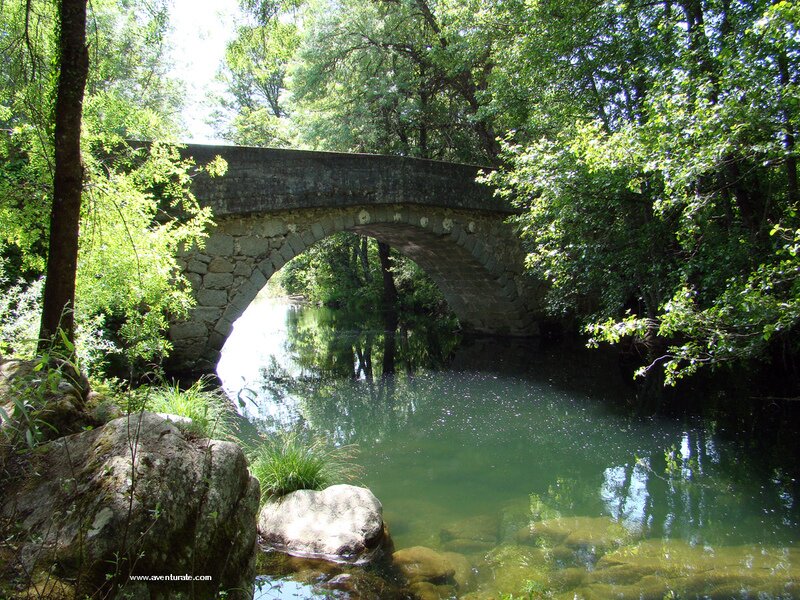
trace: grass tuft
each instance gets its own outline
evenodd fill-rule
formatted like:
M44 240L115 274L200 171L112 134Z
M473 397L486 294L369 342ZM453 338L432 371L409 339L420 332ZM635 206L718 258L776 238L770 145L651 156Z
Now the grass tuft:
M356 455L358 449L354 446L331 447L320 438L312 439L295 431L280 433L263 441L251 454L250 471L260 482L262 504L272 497L278 497L302 489L321 490L328 486L353 480L359 475L359 468L352 462Z
M146 409L153 412L166 413L188 418L192 420L191 424L178 423L178 427L185 432L200 437L219 439L225 439L231 436L233 432L232 408L229 401L220 390L209 389L206 380L202 378L183 391L178 384L166 385L150 389L145 402Z

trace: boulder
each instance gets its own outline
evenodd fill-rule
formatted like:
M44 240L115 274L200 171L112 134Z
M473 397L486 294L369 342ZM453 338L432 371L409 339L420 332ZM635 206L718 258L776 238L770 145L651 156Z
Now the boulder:
M107 597L112 590L119 597L175 598L212 597L225 590L230 598L249 598L252 593L256 539L255 523L259 496L258 481L250 476L240 447L230 442L186 439L174 424L150 412L114 419L102 427L52 441L29 454L28 461L0 496L0 517L19 524L15 539L20 572L49 572L66 581L77 582L76 597L87 595ZM131 577L136 576L196 576L205 580L135 583Z
M382 544L385 540L382 505L369 489L343 484L328 487L322 491L299 490L268 501L261 511L258 522L258 530L265 544L274 549L291 555L354 564L364 564L372 561L379 555Z

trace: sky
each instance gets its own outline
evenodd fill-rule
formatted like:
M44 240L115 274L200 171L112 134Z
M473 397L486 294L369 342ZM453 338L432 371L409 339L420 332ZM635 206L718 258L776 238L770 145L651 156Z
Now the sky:
M226 44L235 36L235 26L239 13L238 0L172 0L171 13L171 32L169 38L172 48L171 56L173 64L172 75L185 81L187 94L183 118L189 133L183 142L220 144L225 142L216 137L212 127L206 123L214 109L206 98L209 92L223 93L224 87L214 80L224 57Z

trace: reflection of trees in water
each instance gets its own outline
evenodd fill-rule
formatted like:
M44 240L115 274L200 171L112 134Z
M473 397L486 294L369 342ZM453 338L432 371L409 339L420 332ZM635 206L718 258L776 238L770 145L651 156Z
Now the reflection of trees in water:
M683 431L667 448L646 452L634 461L605 469L600 494L607 514L646 536L682 539L695 543L730 545L750 542L755 538L765 542L780 544L791 542L798 523L793 495L788 494L787 480L778 469L771 475L759 470L754 461L741 454L741 449L722 443L706 429L699 427Z
M565 515L607 515L648 536L664 536L711 544L744 542L755 533L777 539L790 537L797 520L792 483L770 483L770 474L758 465L757 457L722 441L698 421L687 426L623 415L602 401L622 389L608 385L608 365L583 360L581 353L557 348L538 348L522 341L471 340L465 344L449 330L429 325L413 328L404 323L387 331L376 318L358 321L337 312L314 309L290 313L285 348L292 365L273 359L262 370L261 382L252 392L258 397L257 426L266 432L303 426L337 443L376 448L384 440L403 451L386 458L397 471L408 473L422 468L458 482L458 489L477 496L491 492L492 496L535 494L543 503ZM729 523L736 522L739 528L732 533Z
M412 318L399 319L391 313L379 315L352 315L339 311L320 309L311 311L296 311L289 314L287 350L303 371L354 379L372 380L401 371L411 375L422 369L440 369L449 363L459 340L449 323L439 323L428 319L422 327Z
M258 389L251 390L257 408L253 416L257 427L265 432L301 426L306 421L315 431L328 435L337 443L353 443L368 439L372 441L386 436L402 426L420 403L420 394L415 377L419 372L442 369L450 360L459 339L449 326L433 324L417 328L390 316L389 323L397 325L397 330L383 327L386 321L374 316L359 321L340 311L318 309L291 311L287 320L288 339L284 347L300 374L293 376L272 357L269 364L262 368Z

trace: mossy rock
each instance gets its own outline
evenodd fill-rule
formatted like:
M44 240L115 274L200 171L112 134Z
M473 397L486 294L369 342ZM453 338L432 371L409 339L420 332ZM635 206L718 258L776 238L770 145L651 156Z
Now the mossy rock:
M409 589L418 600L442 600L456 598L456 588L451 585L438 585L424 581L415 583L409 586Z
M647 540L636 545L619 548L600 559L591 575L592 588L609 585L615 589L635 588L657 579L669 589L685 596L723 598L745 594L793 595L797 591L800 580L800 553L794 549L753 546L720 547L694 546L682 541Z
M500 594L524 595L526 590L532 584L549 590L552 566L546 552L540 549L522 545L501 545L486 556L487 567L491 570L492 578L491 583L481 587L480 592L494 594L495 599Z
M455 585L455 568L446 556L430 548L422 546L415 546L396 551L392 556L392 562L395 567L411 585L422 582L426 582L438 585Z
M440 538L443 544L454 539L468 540L496 544L498 539L498 534L500 522L497 517L480 515L452 522L444 526L440 531Z
M450 563L454 570L453 578L459 591L464 592L473 587L475 578L472 565L465 555L453 552L443 552L442 556L446 558Z
M534 521L519 531L516 538L519 543L542 544L553 546L562 545L573 548L592 548L600 550L607 550L615 548L630 542L634 535L618 522L606 517L565 517L541 521Z

